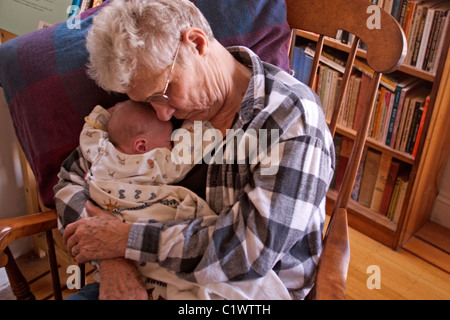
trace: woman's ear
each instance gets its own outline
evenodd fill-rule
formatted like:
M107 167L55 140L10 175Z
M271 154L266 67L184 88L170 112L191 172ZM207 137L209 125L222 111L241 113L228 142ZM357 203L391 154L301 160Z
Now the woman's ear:
M207 53L209 46L209 41L207 36L202 30L197 28L192 27L187 29L186 29L183 34L183 40L191 44L201 56Z
M134 143L134 151L138 154L142 154L147 152L147 142L146 138L142 137L140 137L136 139Z

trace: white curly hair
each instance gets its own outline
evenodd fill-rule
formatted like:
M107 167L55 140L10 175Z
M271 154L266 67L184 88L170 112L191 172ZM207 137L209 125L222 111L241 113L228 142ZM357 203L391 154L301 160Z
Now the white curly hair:
M180 41L183 31L190 27L200 28L206 34L210 41L215 38L207 20L196 6L187 0L113 0L109 5L102 9L100 13L94 17L93 25L86 38L86 44L89 55L88 74L101 87L107 91L126 93L135 74L137 68L145 68L155 73L167 68L173 61L175 51ZM183 50L181 46L178 60L183 66Z

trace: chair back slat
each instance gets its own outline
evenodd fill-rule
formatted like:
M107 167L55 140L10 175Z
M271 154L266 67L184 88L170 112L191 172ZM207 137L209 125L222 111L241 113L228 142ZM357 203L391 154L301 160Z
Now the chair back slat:
M313 89L317 76L317 74L319 66L320 59L322 52L325 38L324 35L320 35L317 42L315 50L314 58L313 59L312 66L309 78L308 86Z
M332 135L334 138L335 134L339 116L343 107L348 90L351 76L353 69L354 63L359 45L360 41L358 38L355 38L354 42L353 42L351 51L347 60L345 69L341 84L340 91L339 89L338 99L336 103L333 107L333 112L329 127Z

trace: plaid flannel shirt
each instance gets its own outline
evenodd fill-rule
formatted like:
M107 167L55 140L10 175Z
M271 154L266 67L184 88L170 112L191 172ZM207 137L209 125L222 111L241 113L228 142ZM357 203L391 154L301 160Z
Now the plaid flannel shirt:
M325 205L326 193L335 168L334 146L318 99L314 92L277 67L263 62L249 49L242 47L230 47L229 51L242 63L251 67L253 72L249 87L232 128L245 130L279 129L278 151L280 156L276 174L262 174L263 165L249 163L239 164L237 160L226 163L213 163L208 166L206 201L218 215L186 221L173 221L165 224L157 221L140 220L132 225L125 257L137 261L157 262L162 266L175 271L182 278L199 283L248 280L260 277L272 269L277 273L294 299L303 299L312 287L318 262L322 249L322 234L325 218ZM86 215L84 204L87 198L83 177L89 166L77 148L65 162L60 173L60 181L55 188L56 194L55 198L59 216L60 228Z

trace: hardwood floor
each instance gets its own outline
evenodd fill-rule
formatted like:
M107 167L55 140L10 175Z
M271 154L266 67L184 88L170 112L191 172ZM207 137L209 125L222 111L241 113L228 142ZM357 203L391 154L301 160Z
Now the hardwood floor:
M444 269L428 262L409 251L402 249L395 251L373 240L353 229L350 229L351 257L347 285L347 299L359 300L450 300L450 273ZM366 284L372 273L367 272L368 267L374 265L378 266L380 271L380 278L381 288L369 290ZM449 255L447 252L447 260Z
M350 227L351 257L347 285L347 299L352 300L446 300L450 300L450 274L445 265L437 266L418 257L417 253L402 249L395 251L371 239ZM18 259L18 263L26 278L31 282L30 287L38 300L53 298L46 258L39 258L32 253ZM369 266L379 266L380 289L369 289L367 284L369 277L374 276L374 272L368 272ZM70 261L61 262L60 275L63 287L69 274L65 272ZM62 291L65 298L75 291L66 289ZM86 281L92 281L92 273L90 273ZM450 257L448 251L444 260Z

